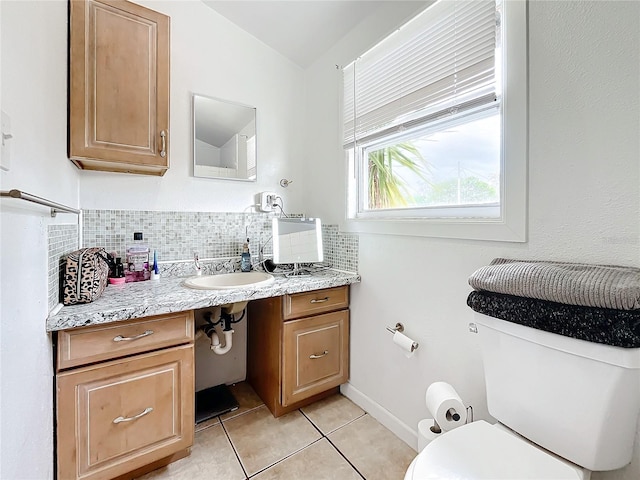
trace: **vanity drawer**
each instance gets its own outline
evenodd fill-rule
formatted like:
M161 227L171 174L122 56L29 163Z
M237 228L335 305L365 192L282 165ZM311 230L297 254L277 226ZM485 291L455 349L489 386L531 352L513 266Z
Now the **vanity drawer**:
M283 323L283 370L282 405L287 406L344 383L348 380L349 351L349 313L347 309L335 312Z
M349 286L342 286L302 293L286 295L284 299L283 308L283 318L287 320L347 308L349 304Z
M194 432L194 346L189 344L68 371L57 375L57 411L58 479L108 480L117 477L186 449L192 445Z
M193 310L160 315L134 320L65 330L58 332L57 359L57 371L72 367L172 346L194 341L194 329Z

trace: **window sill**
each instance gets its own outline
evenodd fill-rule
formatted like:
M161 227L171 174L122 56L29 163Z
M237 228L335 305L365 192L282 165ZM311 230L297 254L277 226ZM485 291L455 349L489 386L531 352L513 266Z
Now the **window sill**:
M526 216L524 215L519 218L513 218L506 221L502 219L391 219L346 219L341 226L341 231L355 233L394 235L442 238L510 242L517 242L521 243L527 241L526 223Z

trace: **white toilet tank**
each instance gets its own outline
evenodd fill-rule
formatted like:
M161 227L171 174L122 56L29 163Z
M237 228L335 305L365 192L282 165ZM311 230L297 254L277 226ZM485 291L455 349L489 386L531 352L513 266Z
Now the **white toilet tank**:
M489 412L499 421L535 443L581 466L593 471L612 470L623 467L631 461L640 405L640 348L621 348L579 340L515 324L474 312L484 364Z

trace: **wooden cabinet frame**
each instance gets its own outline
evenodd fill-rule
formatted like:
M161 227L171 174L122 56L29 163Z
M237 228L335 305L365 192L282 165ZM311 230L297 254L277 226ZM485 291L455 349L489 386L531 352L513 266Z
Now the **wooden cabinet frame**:
M132 320L85 327L57 332L56 419L57 480L122 480L135 478L189 454L194 439L195 417L194 319L192 310Z
M275 417L285 414L337 392L338 386L349 379L349 332L348 285L299 294L255 300L248 303L247 356L247 380ZM336 330L332 345L339 345L339 358L333 358L331 367L317 369L313 362L302 364L309 358L300 358L296 343L298 335L308 333L315 334L326 327ZM303 383L298 380L300 370L311 369Z
M169 168L169 124L170 20L168 16L125 0L69 0L69 158L80 168L94 170L161 175Z

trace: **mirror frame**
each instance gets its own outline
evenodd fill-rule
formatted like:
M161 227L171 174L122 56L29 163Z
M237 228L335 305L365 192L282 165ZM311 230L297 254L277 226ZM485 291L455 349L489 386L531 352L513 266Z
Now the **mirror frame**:
M193 176L199 178L205 178L249 182L256 182L258 174L257 129L257 108L255 107L219 98L196 93L192 93L192 142ZM197 141L196 134L197 130L196 123L196 100L198 97L204 99L222 103L230 107L239 107L253 110L255 147L255 175L251 177L243 178L235 176L224 175L225 170L233 170L225 167L219 167L197 163ZM204 174L204 169L211 169L211 174ZM220 170L218 173L214 169Z

